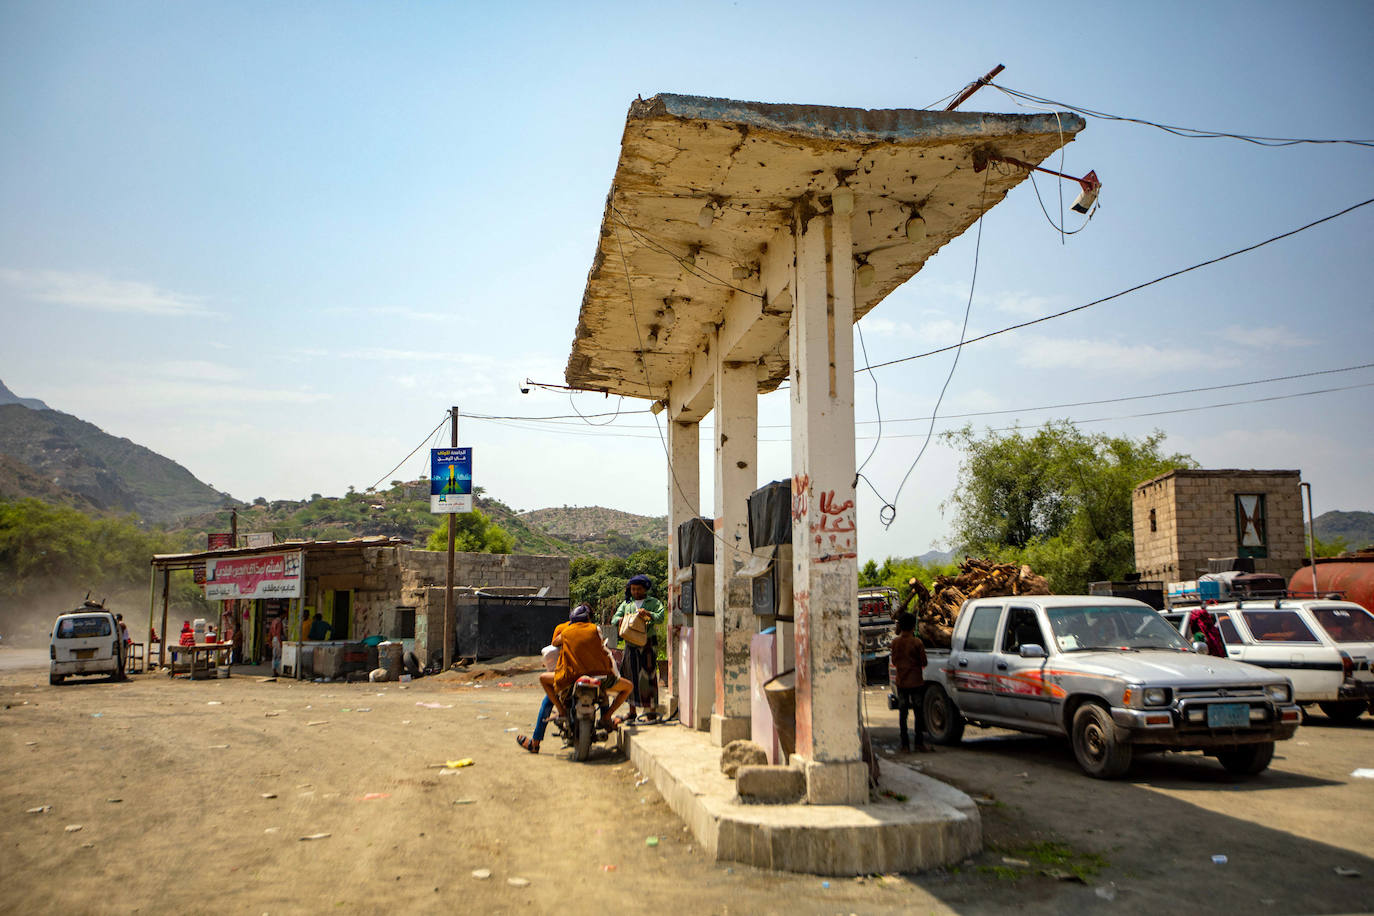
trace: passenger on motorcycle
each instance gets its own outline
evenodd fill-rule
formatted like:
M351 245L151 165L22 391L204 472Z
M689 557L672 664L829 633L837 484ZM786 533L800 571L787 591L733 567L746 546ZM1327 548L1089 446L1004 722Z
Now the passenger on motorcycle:
M540 682L561 717L567 718L568 712L562 697L580 676L614 675L613 660L604 645L599 629L591 620L590 608L580 606L573 613L569 623L555 636L552 643L560 649L555 670L541 675ZM612 715L627 699L632 689L630 681L620 677L609 689L616 696L599 726L612 731L615 726Z

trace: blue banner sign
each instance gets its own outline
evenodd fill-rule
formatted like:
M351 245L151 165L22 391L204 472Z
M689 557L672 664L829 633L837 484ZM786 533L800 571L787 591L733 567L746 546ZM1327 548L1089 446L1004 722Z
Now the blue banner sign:
M467 513L473 511L472 482L472 449L468 447L431 449L430 499L432 513Z

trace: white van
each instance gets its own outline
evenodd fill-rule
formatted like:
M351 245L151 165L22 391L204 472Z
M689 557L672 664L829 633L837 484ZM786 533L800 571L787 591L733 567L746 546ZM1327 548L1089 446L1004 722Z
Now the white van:
M124 677L119 630L114 614L99 605L88 604L73 611L60 615L54 623L50 643L50 684L61 685L67 675L107 674L116 681Z

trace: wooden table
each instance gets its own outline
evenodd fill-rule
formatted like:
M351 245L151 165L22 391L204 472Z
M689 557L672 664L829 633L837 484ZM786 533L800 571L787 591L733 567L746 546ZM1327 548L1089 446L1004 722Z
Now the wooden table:
M187 646L183 645L168 648L173 652L179 655L185 653L189 658L190 677L195 680L197 670L202 667L207 671L217 665L229 667L232 656L232 645L225 643L204 643ZM216 660L215 655L222 654L223 658Z

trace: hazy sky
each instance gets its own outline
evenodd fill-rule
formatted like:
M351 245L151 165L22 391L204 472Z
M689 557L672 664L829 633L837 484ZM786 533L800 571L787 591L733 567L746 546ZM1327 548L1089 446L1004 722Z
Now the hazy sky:
M456 404L471 414L546 416L573 413L567 395L518 392L523 378L561 383L629 102L659 92L873 108L922 108L1003 62L1001 84L1068 103L1171 124L1269 136L1374 139L1374 6L1364 3L1053 4L785 3L584 4L0 2L0 377L10 388L160 451L236 497L299 498L421 473L420 456L387 474ZM1374 509L1374 387L1155 416L1130 416L1374 383L1374 369L1112 404L1036 409L1374 363L1374 204L1299 236L1071 316L965 348L935 427L1035 425L1055 416L1085 421L1083 429L1138 436L1157 428L1208 467L1299 467L1315 489L1316 509ZM1073 306L1270 237L1374 196L1374 149L1341 144L1267 148L1227 139L1182 139L1151 128L1092 118L1062 163L1070 174L1095 169L1105 184L1097 217L1064 244L1026 182L985 217L970 335ZM611 423L462 421L460 441L475 448L475 482L516 508L598 504L651 515L667 511L663 446L647 413ZM956 343L974 265L971 230L860 323L874 363ZM884 440L864 473L890 496L919 446L952 358L948 353L875 372ZM909 480L891 530L882 529L870 493L859 496L862 557L923 553L948 534L940 506L955 486L958 456L936 440ZM761 482L790 474L785 393L762 399ZM873 379L858 378L859 436L876 435ZM983 89L964 110L1027 111L994 89ZM617 400L579 395L578 411L616 410ZM1041 176L1045 206L1059 220L1059 188ZM710 457L703 453L703 505L711 506Z

